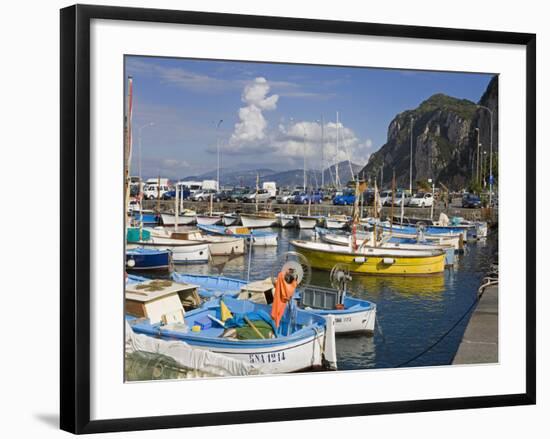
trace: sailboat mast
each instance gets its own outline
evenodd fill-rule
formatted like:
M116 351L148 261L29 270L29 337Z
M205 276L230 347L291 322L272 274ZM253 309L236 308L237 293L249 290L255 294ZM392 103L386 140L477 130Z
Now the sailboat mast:
M324 129L324 117L322 114L321 119L321 152L322 156L321 161L322 161L321 172L321 188L325 189L324 188L324 181L325 161L325 150Z
M132 148L132 128L133 84L133 78L128 75L126 111L126 137L125 154L126 158L125 167L125 204L126 212L128 212L130 193L130 167Z
M339 113L337 110L336 115L336 164L335 177L335 181L337 189L339 189L340 185L339 172L339 165L338 161L339 149Z

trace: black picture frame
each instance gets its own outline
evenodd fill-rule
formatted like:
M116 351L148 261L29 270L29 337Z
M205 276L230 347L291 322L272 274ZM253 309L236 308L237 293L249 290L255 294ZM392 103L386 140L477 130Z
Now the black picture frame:
M62 9L60 22L61 154L61 241L60 304L61 318L60 425L62 429L76 434L136 430L312 419L317 418L358 416L380 414L447 410L535 404L536 398L536 202L536 38L534 34L322 20L119 7L76 5ZM526 215L526 358L526 393L489 396L390 402L216 413L190 414L122 419L90 420L90 182L90 23L92 19L119 20L313 32L472 42L512 44L526 47L526 144L527 148Z

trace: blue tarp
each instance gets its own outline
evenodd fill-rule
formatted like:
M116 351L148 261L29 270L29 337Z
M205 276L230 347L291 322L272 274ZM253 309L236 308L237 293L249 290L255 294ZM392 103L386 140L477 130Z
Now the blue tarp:
M228 319L224 322L226 328L243 327L248 325L243 317L247 317L251 321L255 321L262 320L269 324L272 328L275 335L277 332L274 321L268 313L263 310L254 311L245 313L234 313L232 318Z

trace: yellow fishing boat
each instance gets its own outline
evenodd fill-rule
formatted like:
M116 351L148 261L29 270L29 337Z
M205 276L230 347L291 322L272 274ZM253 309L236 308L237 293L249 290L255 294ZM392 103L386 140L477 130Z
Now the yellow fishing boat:
M445 252L441 250L408 250L391 248L369 247L363 247L355 251L348 247L318 242L312 242L300 240L293 240L292 245L307 258L312 267L325 270L331 270L335 264L344 264L348 266L350 271L361 274L394 275L429 275L443 272L445 267Z

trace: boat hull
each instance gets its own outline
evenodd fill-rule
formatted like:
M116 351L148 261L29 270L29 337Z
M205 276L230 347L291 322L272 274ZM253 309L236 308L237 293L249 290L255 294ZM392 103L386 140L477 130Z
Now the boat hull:
M277 218L268 218L270 217L265 218L260 216L250 215L241 215L241 222L244 227L252 229L255 228L268 228L277 225Z
M173 243L174 240L164 240L160 238L154 238L150 241L128 244L127 248L131 249L140 248L164 250L169 250L172 254L172 260L174 264L206 263L209 259L209 245L206 243Z
M278 236L275 232L259 231L255 231L249 230L243 227L228 227L228 228L220 226L199 226L200 229L212 235L231 236L242 238L244 238L246 243L256 246L277 246ZM239 229L247 230L249 233L240 233Z
M330 219L328 216L325 220L325 227L328 229L342 229L346 227L348 223L346 222L348 221Z
M316 218L302 217L298 217L298 224L300 229L314 229L317 224L317 220Z
M337 264L345 264L352 272L361 274L386 275L428 275L442 273L445 268L445 252L442 251L432 256L392 256L393 249L378 249L379 257L373 252L373 256L370 256L368 249L363 253L352 253L343 247L326 244L329 250L313 249L307 246L302 245L299 241L293 241L292 243L298 251L307 258L312 267L324 270L330 270Z
M190 225L195 223L196 221L196 215L178 215L178 225ZM176 216L175 215L167 214L161 214L162 222L165 226L172 226L176 224L175 220Z
M280 227L284 228L293 227L295 224L295 220L293 216L289 215L279 215L278 218L278 223Z
M229 216L225 215L223 218L223 225L228 226L236 225L238 223L239 219L239 217L237 216Z
M223 217L219 216L208 216L198 215L197 214L196 219L197 224L202 225L215 225L221 223Z
M213 256L219 256L240 255L244 254L245 240L242 238L221 237L212 236L205 239L205 242L209 242L210 254Z
M128 249L126 253L126 261L127 269L132 270L167 270L170 266L170 251L165 250L145 249L137 248L139 249Z

